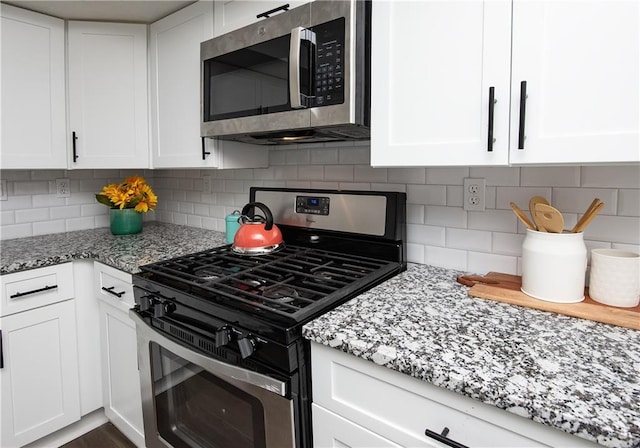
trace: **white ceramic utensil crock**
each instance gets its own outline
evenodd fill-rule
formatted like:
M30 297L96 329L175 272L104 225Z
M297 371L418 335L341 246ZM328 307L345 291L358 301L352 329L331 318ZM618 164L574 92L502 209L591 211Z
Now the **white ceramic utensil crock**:
M582 233L549 233L526 229L527 234L523 243L522 264L522 292L532 297L547 301L561 303L574 303L584 300L584 294L587 259L587 252Z

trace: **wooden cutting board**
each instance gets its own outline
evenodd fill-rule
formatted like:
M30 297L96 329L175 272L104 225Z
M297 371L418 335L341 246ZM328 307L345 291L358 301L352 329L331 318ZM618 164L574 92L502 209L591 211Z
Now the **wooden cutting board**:
M588 295L588 288L585 289L585 300L577 303L556 303L533 298L520 291L521 277L509 274L490 272L482 278L490 283L476 283L467 292L471 296L503 302L580 318L633 329L640 330L640 305L633 308L621 308L605 305L592 300Z

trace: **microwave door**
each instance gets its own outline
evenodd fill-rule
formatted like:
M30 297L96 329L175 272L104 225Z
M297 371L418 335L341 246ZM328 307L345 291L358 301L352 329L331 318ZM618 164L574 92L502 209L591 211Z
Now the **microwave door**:
M289 68L289 80L290 104L292 109L299 109L309 107L312 100L313 87L315 68L315 58L316 38L315 34L312 30L301 27L297 27L291 30L290 39Z

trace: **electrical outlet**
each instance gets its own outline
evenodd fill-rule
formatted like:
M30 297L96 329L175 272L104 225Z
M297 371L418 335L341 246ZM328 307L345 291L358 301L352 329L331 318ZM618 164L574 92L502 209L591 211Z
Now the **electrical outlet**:
M463 178L463 189L464 193L463 202L463 209L469 211L485 211L485 207L486 179L482 178Z
M203 193L212 193L212 179L211 175L204 175L202 176L203 182Z
M0 180L0 200L4 201L8 200L7 183L8 182L4 179Z
M70 197L71 192L70 189L70 184L69 179L56 179L56 197L59 198L66 198Z

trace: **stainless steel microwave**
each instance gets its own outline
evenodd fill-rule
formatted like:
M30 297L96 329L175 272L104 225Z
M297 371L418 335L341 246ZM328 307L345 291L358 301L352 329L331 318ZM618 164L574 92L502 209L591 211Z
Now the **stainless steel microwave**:
M273 144L354 140L366 140L370 138L370 82L371 2L359 0L335 1L318 0L275 15L253 24L201 43L201 135L258 144Z

